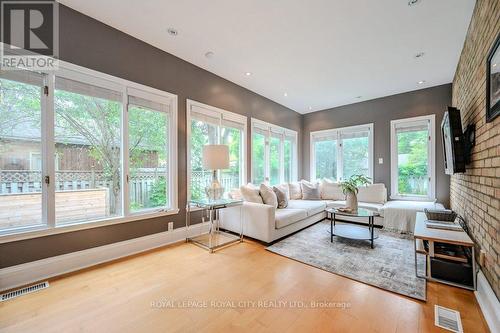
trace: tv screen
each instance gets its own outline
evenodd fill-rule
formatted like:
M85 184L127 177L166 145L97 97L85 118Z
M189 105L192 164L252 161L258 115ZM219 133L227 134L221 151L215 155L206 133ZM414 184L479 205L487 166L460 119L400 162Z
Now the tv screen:
M451 175L457 173L461 173L465 172L465 150L460 113L460 110L453 107L448 107L448 111L444 115L441 125L443 149L444 155L445 173Z

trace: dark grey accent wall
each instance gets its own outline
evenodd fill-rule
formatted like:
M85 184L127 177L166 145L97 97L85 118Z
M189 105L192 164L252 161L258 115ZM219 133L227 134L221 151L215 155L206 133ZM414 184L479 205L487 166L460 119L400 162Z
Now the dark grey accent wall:
M301 154L300 140L301 136L301 115L285 107L176 57L80 13L61 5L60 10L60 58L65 61L149 86L178 95L178 156L179 206L182 210L178 215L126 223L7 243L0 244L0 268L135 238L167 230L167 222L173 221L176 228L185 225L186 182L186 99L191 99L249 117L248 126L252 117L295 130L299 132L299 154ZM248 168L248 179L250 179L250 168ZM250 153L247 162L250 167Z
M385 184L389 192L391 187L390 172L390 120L434 114L436 115L436 193L438 201L449 206L450 181L449 176L444 174L443 154L441 146L441 140L440 125L447 106L451 105L451 84L434 87L390 96L316 112L310 113L303 116L303 138L302 149L303 153L302 166L303 176L308 179L310 174L310 133L314 131L358 125L363 124L374 123L374 182ZM378 158L383 158L383 165L378 164Z

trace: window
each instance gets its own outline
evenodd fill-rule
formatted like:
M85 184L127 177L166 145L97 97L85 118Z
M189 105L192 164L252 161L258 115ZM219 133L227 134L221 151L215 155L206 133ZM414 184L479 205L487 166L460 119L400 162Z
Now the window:
M391 198L404 199L428 199L433 200L435 197L435 179L434 175L435 147L434 135L435 135L434 115L391 121Z
M207 105L193 101L188 100L187 107L189 129L187 138L188 144L188 185L189 183L188 196L192 199L201 199L206 197L205 189L210 183L212 179L212 171L203 168L202 153L203 146L209 144L224 144L229 146L230 162L230 166L228 170L218 170L218 177L219 181L226 191L226 194L233 189L237 188L246 182L245 165L246 167L246 126L247 118L243 116Z
M42 181L42 166L39 157L42 153L42 132L41 127L43 107L42 98L44 79L43 74L25 71L1 71L0 76L0 226L0 231L15 228L40 226L46 223L43 218L42 207L42 193L46 193Z
M170 115L168 101L162 101L159 97L155 102L152 98L146 99L129 94L128 113L128 123L129 171L128 183L130 211L134 213L154 210L171 208L172 204L170 200L169 185L169 159ZM143 93L135 93L146 97Z
M60 168L55 173L55 219L57 224L77 223L118 216L122 216L121 159L121 129L122 93L82 82L60 77L55 77L54 106L54 135L55 151L59 159Z
M4 213L0 213L0 233L14 234L20 232L61 227L76 229L86 228L96 222L100 225L128 221L138 215L143 218L177 213L176 147L176 96L151 88L66 63L61 62L60 70L55 73L38 73L20 70L0 72L0 206Z
M373 124L363 125L315 132L311 132L311 178L313 180L326 178L338 181L349 178L353 175L364 175L373 179Z
M259 184L266 181L271 185L274 185L285 182L297 181L297 132L260 121L252 118L252 183Z

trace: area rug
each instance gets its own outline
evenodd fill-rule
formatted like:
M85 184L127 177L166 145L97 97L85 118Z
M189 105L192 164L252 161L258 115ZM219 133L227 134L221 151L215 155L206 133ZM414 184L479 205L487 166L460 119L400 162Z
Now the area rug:
M412 237L382 230L378 231L379 237L374 242L374 249L370 249L370 242L334 237L333 244L330 240L330 221L323 221L307 228L295 234L268 247L267 250L321 269L396 293L421 300L426 300L426 280L415 276L414 247ZM425 260L422 255L418 257L419 274L423 274Z

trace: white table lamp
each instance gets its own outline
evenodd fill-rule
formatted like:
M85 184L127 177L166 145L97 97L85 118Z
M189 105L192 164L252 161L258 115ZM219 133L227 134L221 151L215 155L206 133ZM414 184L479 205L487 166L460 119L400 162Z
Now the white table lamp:
M205 190L207 196L209 200L217 200L221 198L224 192L224 188L220 184L217 178L217 170L229 168L229 147L226 145L204 145L202 153L203 165L204 169L213 170L213 175L212 182Z

